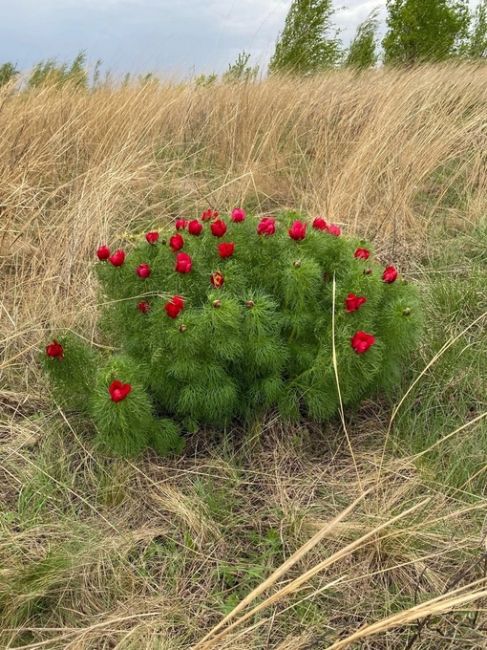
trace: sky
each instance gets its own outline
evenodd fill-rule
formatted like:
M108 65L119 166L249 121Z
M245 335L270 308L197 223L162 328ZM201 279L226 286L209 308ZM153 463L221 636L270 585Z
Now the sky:
M251 61L265 69L292 0L0 0L0 62L13 61L19 69L27 70L40 60L55 58L61 61L72 60L79 51L84 50L91 65L98 59L116 74L153 72L162 76L183 77L198 73L223 72L243 49L252 55ZM342 41L346 44L351 40L358 24L377 6L381 17L385 17L385 0L335 0L334 24L340 29Z

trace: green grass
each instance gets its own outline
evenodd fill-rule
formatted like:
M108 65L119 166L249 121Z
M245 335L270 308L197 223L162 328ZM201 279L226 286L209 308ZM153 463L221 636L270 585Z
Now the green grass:
M421 281L425 284L424 303L426 318L421 355L410 374L411 380L449 340L461 335L434 364L413 390L397 420L395 436L398 443L405 443L411 453L419 453L456 429L487 412L487 317L470 327L487 309L487 226L482 224L470 233L448 239L447 232L437 238L432 257L420 272ZM420 465L425 473L440 478L445 485L482 495L486 480L484 468L487 443L487 418L479 421L422 457Z

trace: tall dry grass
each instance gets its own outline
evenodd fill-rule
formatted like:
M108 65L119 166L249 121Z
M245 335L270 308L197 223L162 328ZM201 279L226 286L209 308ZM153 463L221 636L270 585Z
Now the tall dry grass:
M387 433L373 418L354 434L355 466L339 446L304 457L279 441L258 452L245 470L235 469L232 459L212 455L165 463L148 458L139 464L98 462L86 447L74 422L50 408L35 356L53 329L72 326L85 337L96 338L96 287L92 271L93 252L100 242L120 243L149 225L159 226L180 214L195 214L208 205L225 211L239 204L262 214L286 207L330 216L350 230L372 237L385 260L393 254L406 269L428 251L428 233L441 224L468 229L486 214L487 181L485 176L487 67L449 65L405 71L382 70L359 75L343 71L308 80L270 80L250 85L223 85L210 88L171 84L81 92L48 88L23 94L0 90L0 492L3 507L29 513L38 506L45 520L0 519L0 607L9 623L1 640L10 648L60 648L178 649L201 640L201 647L310 649L359 643L370 649L406 647L412 637L420 648L453 647L450 635L460 635L465 648L482 648L484 627L479 620L485 587L478 522L487 509L484 499L472 504L468 490L446 493L439 482L425 483L410 460L385 458L369 441ZM229 563L254 521L280 530L284 557L295 558L248 598L247 609L235 610L224 626L215 601L216 572L223 556ZM286 616L290 596L326 604L322 636L288 624L270 641ZM221 521L211 515L196 480L211 480L241 507ZM177 540L175 560L161 560L159 588L145 572L145 553L167 536ZM342 521L339 512L371 486L377 491ZM460 617L444 624L434 615L461 608ZM254 624L254 606L270 616ZM422 628L407 627L420 618L433 622ZM177 561L182 566L173 581L167 579ZM428 595L443 594L437 602Z

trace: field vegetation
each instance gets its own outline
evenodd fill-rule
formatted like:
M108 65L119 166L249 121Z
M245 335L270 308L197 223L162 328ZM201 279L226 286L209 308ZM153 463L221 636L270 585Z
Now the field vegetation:
M449 63L405 69L334 70L312 77L211 84L143 82L116 87L105 84L89 90L74 83L44 84L19 93L7 82L0 91L0 647L12 649L132 650L247 649L304 650L346 648L436 650L485 648L487 633L487 461L487 220L486 129L487 67L481 63ZM347 232L372 239L382 262L396 261L403 275L419 285L426 322L419 350L396 395L366 403L320 427L307 422L286 428L272 412L252 428L202 429L189 436L183 456L162 459L149 452L133 460L114 459L94 449L92 426L77 412L63 410L52 396L38 359L53 330L65 327L95 345L106 345L96 326L101 301L94 272L95 249L105 241L121 246L146 232L210 208L226 212L239 205L262 216L287 208L327 217Z

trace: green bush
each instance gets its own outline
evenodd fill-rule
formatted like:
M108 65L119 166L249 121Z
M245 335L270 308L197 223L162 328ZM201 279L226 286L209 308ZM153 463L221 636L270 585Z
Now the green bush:
M160 237L158 232L149 233L128 253L99 248L97 269L103 292L104 312L99 326L109 342L120 350L110 355L93 352L72 337L60 337L46 349L45 362L60 400L86 409L94 419L101 445L120 455L135 454L150 445L161 454L181 448L180 429L192 430L199 425L225 426L234 421L249 421L275 408L283 419L296 420L302 415L321 422L336 414L340 404L332 358L334 339L341 396L345 405L358 404L364 397L393 387L400 378L402 365L417 342L421 318L416 287L401 279L393 266L383 267L374 261L371 247L361 240L341 236L339 228L318 217L310 225L293 213L256 220L237 208L227 219L210 210L191 222L178 218L175 229ZM332 319L335 310L335 330L333 338Z

